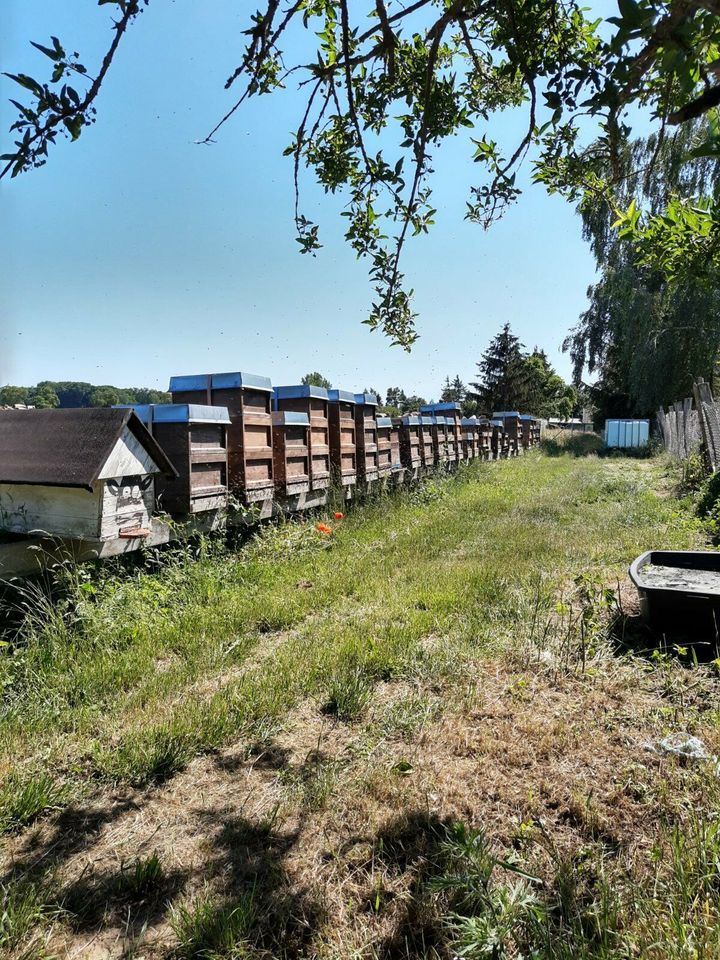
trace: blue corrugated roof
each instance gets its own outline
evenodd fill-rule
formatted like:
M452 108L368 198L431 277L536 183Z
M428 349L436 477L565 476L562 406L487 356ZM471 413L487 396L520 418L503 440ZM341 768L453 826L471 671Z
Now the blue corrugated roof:
M459 411L461 408L459 402L441 402L437 403L427 404L420 407L420 413L432 413L442 411Z
M328 390L322 387L311 385L304 385L287 385L274 387L273 393L276 399L315 398L328 400Z
M406 425L420 425L420 418L416 415L404 415L399 418L402 423Z
M271 380L263 376L241 372L208 374L171 377L169 389L172 392L178 392L207 390L209 377L213 389L235 389L250 388L270 392L272 388Z
M381 416L376 418L376 422L378 427L386 428L392 426L392 419L388 416Z
M332 389L327 392L330 402L340 402L340 401L354 404L356 403L355 396L352 392L336 389Z
M467 418L462 418L461 423L462 426L473 426L473 427L477 425L477 419L474 417L465 417Z
M273 425L292 425L309 426L309 419L307 414L302 412L288 411L276 411L272 413L272 419Z
M162 423L185 422L189 423L200 422L207 422L219 424L231 424L227 407L195 404L137 404L135 405L116 405L117 408L126 409L133 409L141 420L146 424L151 422Z
M379 402L377 396L371 393L356 393L354 395L355 401L357 405L377 406Z

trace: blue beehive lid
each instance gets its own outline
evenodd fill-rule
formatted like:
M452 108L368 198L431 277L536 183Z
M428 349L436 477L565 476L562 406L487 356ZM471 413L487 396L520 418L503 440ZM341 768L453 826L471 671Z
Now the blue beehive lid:
M431 416L431 422L437 425L446 426L453 421L443 416Z
M430 414L444 411L451 412L460 411L461 408L459 402L441 402L437 403L427 404L420 407L420 412Z
M435 418L428 416L420 416L420 422L425 426L432 426L435 422Z
M501 420L496 419L492 419L489 421L491 425L495 427L499 427L504 429L504 422Z
M356 393L354 397L356 405L373 406L377 406L379 402L377 396L371 393Z
M520 414L519 419L525 421L534 421L535 417L529 414Z
M134 410L143 423L200 423L231 424L227 407L195 404L137 404L135 405L116 405L117 408Z
M392 427L392 419L388 416L381 416L377 417L376 421L378 428L385 428Z
M465 417L467 418L462 418L461 423L462 426L466 426L473 427L477 426L477 419L474 417Z
M493 418L521 417L518 411L503 411L499 412L495 411L497 412L493 412Z
M299 385L276 386L273 390L274 400L287 399L307 398L328 399L328 390L322 387L311 385Z
M274 411L272 414L272 421L273 425L284 426L309 426L309 419L307 414L302 412L288 411Z
M355 396L352 392L336 389L332 389L328 391L328 397L331 402L346 402L354 405L356 402Z
M422 419L418 416L413 414L411 415L404 415L399 418L401 423L405 425L419 425Z
M239 389L250 388L267 392L272 392L272 384L270 379L266 377L242 372L179 376L171 377L169 388L170 392L206 391L208 386L208 379L213 389Z

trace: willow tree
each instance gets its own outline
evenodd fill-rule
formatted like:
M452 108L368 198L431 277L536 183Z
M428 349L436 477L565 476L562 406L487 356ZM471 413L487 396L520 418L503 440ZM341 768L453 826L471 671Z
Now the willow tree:
M678 251L694 240L703 253L691 262L698 264L716 255L716 208L713 200L698 208L688 197L673 197L666 218L644 220L639 206L619 207L615 201L619 150L630 135L630 109L638 105L655 119L661 132L714 110L720 101L719 67L720 21L718 0L619 0L619 13L602 24L575 0L341 0L266 0L248 20L245 53L229 74L225 86L236 98L202 141L210 144L249 97L275 94L288 84L298 84L306 96L287 153L291 160L296 189L295 222L301 253L313 253L320 245L319 226L302 213L301 173L309 168L326 191L345 193L346 239L360 257L368 259L374 299L366 322L407 348L415 338L412 292L402 273L402 253L409 237L427 231L433 223L432 168L434 152L445 139L466 131L469 149L480 170L468 197L466 218L487 228L518 197L517 171L529 154L538 180L574 198L591 191L615 209L623 228L643 245L643 256L670 270L678 266ZM91 72L57 37L33 45L53 63L48 82L23 73L11 75L30 97L29 103L13 101L20 115L12 128L18 137L1 173L16 175L44 162L61 131L74 140L95 120L95 101L130 26L150 0L98 0L116 11L108 50ZM501 144L493 128L496 116L510 107L524 110L525 126L516 143ZM696 149L716 154L719 140L714 133Z
M584 237L589 241L600 272L599 280L588 289L589 306L564 344L573 358L575 382L580 383L586 370L598 376L594 396L600 411L610 415L649 414L691 392L693 379L699 376L712 381L720 355L720 269L712 259L702 262L702 269L665 272L657 262L648 263L642 249L626 242L613 224L614 214L602 197L587 194L580 205ZM624 145L618 155L617 201L626 206L641 203L653 219L666 210L676 196L712 197L718 190L720 175L716 161L706 156L692 156L693 145L713 134L704 121L693 121L672 137L650 136Z

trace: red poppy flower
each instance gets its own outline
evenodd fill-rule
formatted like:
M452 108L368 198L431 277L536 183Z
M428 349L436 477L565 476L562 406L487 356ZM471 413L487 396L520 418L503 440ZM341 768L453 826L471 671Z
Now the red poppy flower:
M343 513L338 511L334 513L334 518L337 520L341 520L345 517Z
M331 535L333 531L330 527L323 523L319 523L316 527L318 531L326 535Z

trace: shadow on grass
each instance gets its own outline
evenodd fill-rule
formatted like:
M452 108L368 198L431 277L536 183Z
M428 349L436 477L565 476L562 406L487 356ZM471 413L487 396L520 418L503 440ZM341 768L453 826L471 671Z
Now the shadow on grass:
M541 442L540 451L550 457L570 456L580 458L593 455L605 458L621 458L648 459L658 454L661 449L656 443L650 442L639 447L618 449L607 447L601 436L596 433L580 433L564 432L554 436L546 433Z
M716 638L699 637L692 623L688 623L687 630L677 631L671 633L655 631L637 612L619 614L611 628L610 638L616 652L621 655L629 654L647 659L656 659L660 657L672 657L680 663L691 666L697 663L709 663L715 660L720 652L720 646Z

